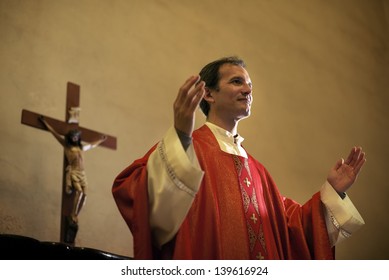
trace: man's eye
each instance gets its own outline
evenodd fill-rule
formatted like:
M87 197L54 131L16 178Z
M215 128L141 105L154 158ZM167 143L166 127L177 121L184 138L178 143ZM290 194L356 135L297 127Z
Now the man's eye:
M236 80L232 80L232 83L237 85L241 85L242 83L242 81L237 79Z

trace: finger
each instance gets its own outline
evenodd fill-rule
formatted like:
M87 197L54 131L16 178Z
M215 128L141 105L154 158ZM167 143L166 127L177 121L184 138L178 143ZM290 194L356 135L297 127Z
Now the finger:
M201 101L204 96L205 92L205 83L206 82L202 81L198 84L197 84L193 91L190 92L188 96L188 101L187 105L188 109L192 110L193 111L195 110Z
M205 81L202 86L200 91L196 94L193 100L193 105L192 109L195 110L198 108L201 101L205 95Z
M182 86L183 89L187 91L200 79L200 76L198 75L193 75L189 77Z
M360 171L363 165L365 164L366 160L366 156L364 152L363 153L362 151L361 156L359 160L354 168L354 173L357 175Z
M205 83L203 81L199 83L193 88L186 93L180 93L180 95L179 100L178 98L176 102L177 107L183 107L187 108L192 107L196 107L196 104L192 105L193 102L195 97L199 95L203 95L204 87L205 87Z
M345 162L345 164L348 164L348 166L351 162L356 151L356 147L353 147L350 152Z
M180 90L181 93L188 93L191 88L200 78L198 75L194 75L194 76L189 77L181 87Z
M344 159L342 158L340 159L336 162L336 163L334 167L334 170L338 170L344 163Z
M195 76L190 76L180 88L177 96L175 102L181 103L185 102L186 99L189 91L192 86L199 80L199 76L197 75L193 75Z
M350 163L350 167L351 165L354 169L355 167L358 163L361 157L362 153L362 151L360 147L357 147L355 150L355 152L352 159Z

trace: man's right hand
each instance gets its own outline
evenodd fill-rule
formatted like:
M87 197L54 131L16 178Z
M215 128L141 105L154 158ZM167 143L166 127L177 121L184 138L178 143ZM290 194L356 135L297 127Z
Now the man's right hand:
M189 77L186 81L180 88L176 99L173 105L174 113L174 123L175 129L180 131L184 133L190 137L194 129L195 119L195 112L205 93L205 83L203 80L196 85L195 84L199 81L200 77L199 75Z

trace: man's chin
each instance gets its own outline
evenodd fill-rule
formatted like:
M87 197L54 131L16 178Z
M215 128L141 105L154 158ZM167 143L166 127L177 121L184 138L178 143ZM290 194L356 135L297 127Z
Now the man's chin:
M247 112L241 116L240 120L248 118L251 114L251 111L249 111Z

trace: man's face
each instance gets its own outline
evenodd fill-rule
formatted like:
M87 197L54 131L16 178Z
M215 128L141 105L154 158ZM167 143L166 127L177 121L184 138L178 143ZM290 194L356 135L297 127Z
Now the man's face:
M210 90L210 99L208 99L211 104L211 111L217 115L218 117L228 121L232 120L237 121L247 117L251 114L252 94L252 84L248 73L245 68L237 65L229 64L223 64L219 70L220 78L218 86L218 90Z

